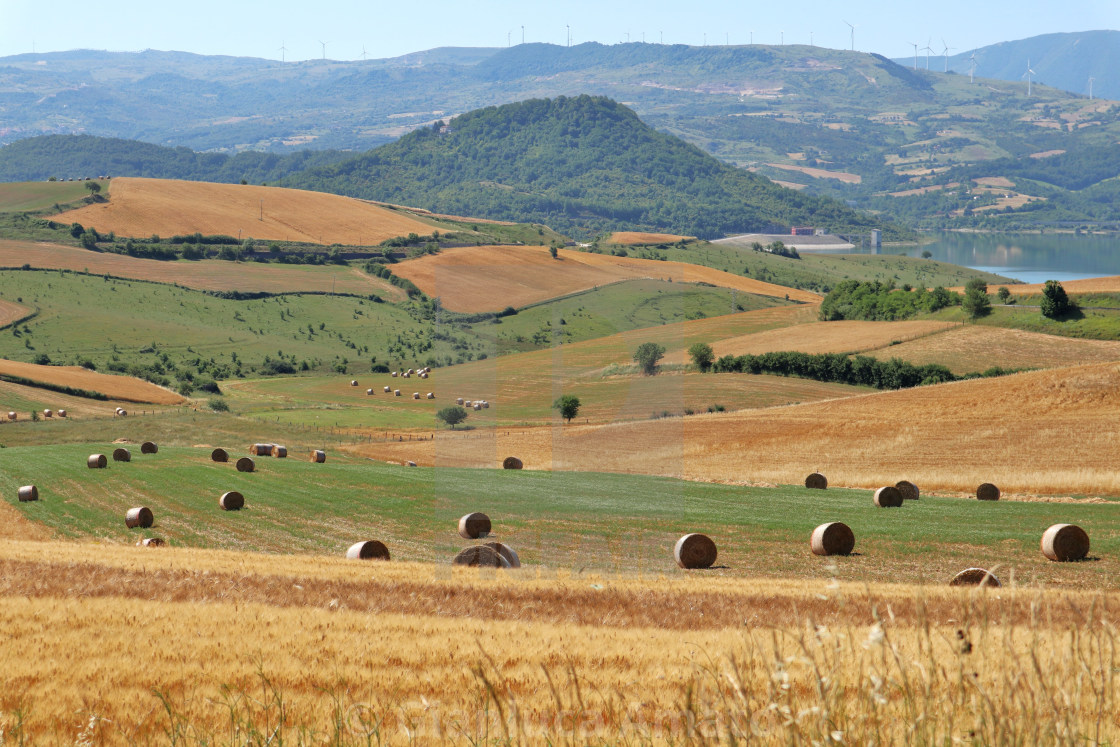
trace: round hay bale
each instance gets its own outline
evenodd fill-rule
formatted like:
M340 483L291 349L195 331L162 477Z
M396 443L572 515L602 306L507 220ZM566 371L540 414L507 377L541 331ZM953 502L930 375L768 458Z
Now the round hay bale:
M503 469L508 470L520 470L524 467L522 460L513 456L509 456L504 459L502 465Z
M386 393L389 393L391 390L392 389L388 386L384 386L383 390L385 394Z
M464 407L469 407L467 408L473 407L473 404L471 400L465 400L463 404Z
M23 486L18 489L18 500L21 502L26 502L37 501L39 498L39 493L36 485L29 485L27 486Z
M709 568L715 563L718 554L716 546L713 540L704 534L693 533L682 536L677 542L674 548L674 557L679 567L687 569L700 569Z
M219 447L214 449L211 454L212 461L224 463L229 461L229 457L228 452L224 449Z
M456 398L456 404L462 407L464 403L464 399L460 397L461 398Z
M481 403L476 402L473 406L474 411L479 411L483 408L482 407Z
M236 471L250 473L255 471L255 462L250 457L242 457L237 460L236 465Z
M107 467L107 457L103 454L92 454L87 459L87 467L91 469L99 469Z
M903 480L898 482L895 486L902 494L904 500L918 500L920 497L920 492L917 486L909 481Z
M151 537L149 538L142 538L137 543L137 547L162 547L166 545L166 542L162 539L158 537Z
M1041 549L1044 556L1053 561L1064 562L1083 560L1088 554L1090 547L1090 541L1086 532L1078 526L1070 524L1055 524L1048 528L1041 537Z
M222 509L228 511L241 510L244 506L244 497L240 492L234 491L229 491L221 495L219 499L219 504Z
M950 586L968 586L1001 587L1002 585L998 578L985 569L981 568L967 568L954 576L949 583Z
M358 385L358 381L356 380L351 380L350 385L353 387L357 387Z
M400 397L401 395L401 390L397 389L395 389L394 392L394 396Z
M67 411L64 409L60 409L57 411L57 415L61 418L66 418L67 416Z
M147 507L135 507L128 510L126 514L126 526L129 528L147 528L151 527L154 521L154 517L152 511Z
M112 455L113 461L124 462L131 462L131 453L128 449L122 448L118 448L113 451Z
M454 565L474 567L510 568L510 563L502 554L493 548L486 545L476 545L463 550L456 555L453 561Z
M484 410L485 409L489 409L490 405L491 404L487 401L483 401L482 405Z
M830 522L818 526L811 534L810 544L812 553L820 556L843 555L849 555L854 548L855 542L854 534L849 526L841 522Z
M317 463L325 463L326 459L325 451L321 450L313 450L310 454L310 461Z
M346 555L347 559L374 560L390 560L390 554L385 544L379 541L372 540L358 542L354 544L347 550Z
M429 375L425 372L421 372L419 375L421 379L427 379Z
M428 392L425 397L429 400L435 399L435 396L433 392Z
M491 520L486 514L476 512L465 515L459 520L458 527L458 534L465 539L476 539L489 535L492 529Z
M122 408L118 406L118 407L115 408L115 413L119 415L122 411Z
M122 408L117 414L121 417L126 417L127 415L127 411Z
M882 508L893 507L901 507L903 504L903 494L899 489L893 486L885 486L876 490L874 494L874 501L875 505Z
M141 454L154 454L158 453L158 446L156 443L149 441L144 441L141 446Z
M511 568L520 568L521 564L517 552L505 544L498 542L487 542L482 545L491 548L498 552L507 562Z
M402 374L403 379L404 378L410 378L411 374L408 372L406 372Z
M1001 493L998 487L990 483L983 483L977 488L976 495L978 500L987 501L998 501L1000 497Z
M804 483L806 488L813 489L827 489L827 478L822 474L818 472L814 472L807 476Z
M53 411L50 409L44 409L42 414L46 418L52 418L53 416Z
M14 421L18 418L18 414L17 413L13 411L9 411L7 415L8 419L12 421Z
M418 392L413 392L412 397L415 401L420 399L420 393Z
M272 456L276 458L287 458L287 447L280 445L273 445L271 452Z
M258 443L251 445L248 453L252 456L270 456L272 453L273 444L265 443Z
M366 392L367 396L372 396L374 392L375 391L371 388L368 388Z
M394 371L391 373L391 377L396 377L398 376L398 372Z

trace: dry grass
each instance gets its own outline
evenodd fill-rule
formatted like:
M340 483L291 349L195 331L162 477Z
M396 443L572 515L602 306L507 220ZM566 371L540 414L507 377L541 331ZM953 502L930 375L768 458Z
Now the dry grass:
M551 257L546 247L487 246L456 248L394 265L394 273L410 280L430 296L440 297L444 306L453 311L476 312L499 310L507 306L519 307L623 280L646 278L693 283L703 282L748 293L812 303L820 302L820 295L771 284L704 267L677 262L664 262L560 250L557 260Z
M28 420L30 411L48 408L56 410L65 409L69 420L92 418L110 418L114 416L115 406L128 405L127 401L103 401L69 395L41 388L0 381L0 415L13 410L18 412L22 422Z
M945 365L958 374L985 370L994 366L1009 368L1051 368L1067 366L1071 362L1088 363L1120 360L1120 342L1060 337L1018 330L974 325L960 325L938 334L933 334L868 353L874 357L885 359L897 357L918 365L933 363Z
M694 239L695 237L661 233L617 231L611 234L607 239L607 243L622 245L665 244Z
M769 482L798 485L809 468L820 469L835 486L877 487L905 476L926 489L972 491L979 482L992 481L1010 493L1120 495L1120 479L1115 470L1114 455L1120 446L1120 364L1098 364L860 396L788 407L618 424L498 431L486 446L499 452L515 449L528 469L595 470L661 475L720 482ZM452 466L492 466L493 455L479 452L480 443L441 434L435 441L404 451L391 444L366 446L363 453L373 457Z
M55 217L59 222L77 222L100 231L136 237L183 235L198 232L264 240L283 240L325 244L370 245L412 232L428 234L433 227L409 216L360 200L323 193L272 187L133 178L114 178L110 202L90 205Z
M48 366L0 359L0 375L16 376L33 381L97 392L105 395L112 400L170 405L178 405L186 401L182 396L151 383L133 377L106 375L75 366Z
M393 300L404 298L404 292L387 282L350 267L323 267L263 264L252 262L234 264L216 260L166 262L36 242L0 240L0 267L19 267L26 263L38 268L62 269L165 283L175 283L188 288L217 291L238 290L248 292L333 292L363 295L374 293ZM7 302L0 302L0 324L5 323L2 316Z
M839 321L835 322L818 322L759 332L718 340L711 343L716 356L754 354L781 351L795 351L809 353L861 352L884 347L895 341L906 341L926 338L956 327L955 323L932 321L904 321L890 322ZM683 363L689 360L683 349L666 354L665 363ZM892 352L897 347L889 347Z
M0 695L0 729L15 742L143 743L382 742L655 743L736 739L769 743L927 743L954 741L1052 743L1114 740L1120 731L1113 688L1115 595L1004 589L994 592L838 583L824 577L810 582L760 581L750 586L690 573L678 580L541 575L404 564L81 545L0 542L0 625L9 633L0 640L6 687Z
M1067 281L1062 282L1063 288L1070 294L1105 293L1120 293L1120 275ZM1006 286L1012 295L1040 295L1043 290L1044 284L1013 284ZM955 289L962 292L964 289Z
M30 313L31 309L15 302L0 299L0 327L6 326Z
M824 178L835 179L848 184L860 184L863 178L858 174L834 171L790 164L772 163L767 163L770 167L788 171L802 173L815 178Z

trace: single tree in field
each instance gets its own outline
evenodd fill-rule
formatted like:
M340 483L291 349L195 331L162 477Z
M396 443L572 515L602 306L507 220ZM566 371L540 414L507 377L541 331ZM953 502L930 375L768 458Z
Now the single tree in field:
M560 396L553 404L553 408L559 411L561 415L570 423L573 418L577 416L581 405L579 398L574 395L568 394Z
M698 342L689 347L688 352L694 363L701 372L706 372L711 369L714 359L714 352L712 348L708 343Z
M1077 307L1069 298L1060 282L1053 280L1047 280L1044 286L1043 297L1040 302L1041 313L1048 318L1059 318Z
M965 285L965 296L962 302L962 307L971 319L976 319L989 313L991 308L991 303L988 297L986 284L981 278L974 278Z
M92 194L90 195L98 194L101 190L101 185L96 181L86 181L84 185L87 190Z
M558 258L558 251L557 247L553 246L549 249L550 256L554 259Z
M1011 294L1009 290L1006 286L1000 286L997 291L997 295L999 299L1002 304L1006 304L1010 301Z
M645 375L654 375L657 373L658 363L665 353L665 348L657 343L647 342L639 345L633 357L633 359L639 366Z
M440 409L436 414L436 417L448 425L453 429L459 424L465 421L468 417L468 413L462 406L451 406Z

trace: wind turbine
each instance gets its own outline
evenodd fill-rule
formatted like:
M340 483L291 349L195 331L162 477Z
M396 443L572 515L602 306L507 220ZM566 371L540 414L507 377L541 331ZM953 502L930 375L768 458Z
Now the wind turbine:
M566 27L566 36L567 46L570 47L571 45L571 38L570 25L566 24L565 29Z
M914 48L914 62L913 69L917 70L918 58L918 43L914 42L910 42Z
M362 50L362 57L363 61L366 61L367 57L367 52L364 44L363 43Z
M325 61L326 58L325 51L327 43L328 42L320 41L320 43L322 47L322 57Z
M286 48L282 41L282 46L280 47L278 51L281 51L282 55L282 63L286 62L285 61L286 53Z
M522 36L521 43L524 44L525 42L525 27L523 24L521 27Z
M944 72L948 73L948 52L952 49L956 48L951 47L946 44L944 39L942 38L943 47L944 67Z
M851 45L851 50L854 51L854 32L855 26L845 20L843 22L850 27Z
M932 39L930 38L927 42L927 44L923 51L926 51L926 70L929 71L929 64L930 56L933 50L930 46Z
M1094 77L1089 77L1088 81L1089 83L1089 99L1093 101L1093 83L1095 79Z
M976 58L975 53L972 53L970 57L970 84L973 82L976 65Z
M511 46L511 37L512 31L508 31L507 34L507 48Z
M1028 58L1027 68L1025 73L1020 77L1026 77L1028 82L1028 97L1031 97L1031 91L1032 77L1035 73L1031 67L1029 59Z

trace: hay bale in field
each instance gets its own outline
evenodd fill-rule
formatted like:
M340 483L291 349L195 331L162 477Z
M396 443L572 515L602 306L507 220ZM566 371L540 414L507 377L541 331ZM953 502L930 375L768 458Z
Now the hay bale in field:
M152 511L147 507L135 507L128 510L126 514L126 526L129 528L147 528L151 527L154 521L154 517Z
M255 462L250 457L242 457L237 460L236 464L236 468L238 472L252 473L255 469Z
M287 448L282 445L274 444L271 451L271 455L276 458L287 458Z
M64 409L60 409L57 411L57 415L61 418L66 418L67 416L67 411Z
M372 388L368 388L366 392L367 396L371 396L374 394L374 390Z
M1041 550L1045 557L1053 561L1064 562L1083 560L1088 554L1090 547L1090 541L1086 532L1078 526L1071 524L1055 524L1048 528L1041 537Z
M408 372L406 372L402 374L403 379L404 378L410 378L411 374Z
M461 398L456 398L456 404L462 407L464 403L464 399L460 397Z
M426 399L427 399L431 400L436 398L433 392L428 392L426 395Z
M131 453L128 449L122 448L118 448L113 451L112 455L113 461L124 462L131 462Z
M373 540L366 540L354 544L346 551L346 557L350 559L373 560L390 560L390 554L385 544L379 541Z
M122 408L118 408L117 416L121 417L125 417L127 416L127 412L126 410Z
M1000 497L1001 493L998 487L990 483L983 483L977 488L976 495L978 500L987 501L998 501Z
M699 569L710 568L716 561L718 554L714 541L708 536L697 533L693 533L682 536L674 546L674 557L679 567L687 569Z
M385 393L389 393L391 390L392 389L388 386L384 386L383 391Z
M920 497L920 492L917 486L909 481L903 480L898 482L895 486L902 494L904 500L918 500Z
M7 415L8 419L9 420L13 421L17 420L18 416L18 414L17 413L13 411L9 411Z
M420 399L420 393L418 392L413 392L412 397L415 401Z
M229 457L228 453L224 448L214 448L211 454L211 461L223 463L228 462Z
M398 376L398 372L394 371L391 373L391 377L396 377Z
M310 461L317 463L325 463L326 459L325 451L321 450L313 450L310 454Z
M162 539L158 537L152 537L148 538L143 538L137 541L137 547L162 547L166 545L166 542Z
M483 408L481 404L476 402L473 406L474 411L479 411Z
M401 390L397 389L395 389L394 392L394 396L398 397L401 396Z
M219 499L219 505L223 510L228 511L241 510L244 506L244 495L237 491L229 491L221 495Z
M503 555L492 547L485 545L476 545L463 550L456 555L453 561L454 565L474 567L510 568L510 563Z
M122 411L122 408L118 406L118 407L115 408L115 413L119 415Z
M806 477L804 483L805 487L811 489L827 489L827 478L822 474L818 472L814 472Z
M849 526L841 522L830 522L818 526L811 534L810 544L812 553L820 556L843 555L849 555L854 548L855 542L854 534Z
M410 467L416 467L418 466L416 462L410 460L406 461L405 466Z
M353 387L357 387L358 385L358 381L356 380L351 380L350 385Z
M483 401L482 405L484 410L485 409L489 409L490 405L489 401Z
M410 368L408 369L407 369L406 373L410 375L414 373L414 369Z
M968 586L1001 587L1002 585L998 578L993 575L990 571L982 568L967 568L954 576L949 583L950 586Z
M44 409L42 414L46 418L52 418L54 413L51 409Z
M473 404L471 400L465 400L463 404L463 406L469 408L473 407Z
M141 454L154 454L158 453L158 445L151 441L144 441L141 446Z
M477 538L488 536L492 528L490 517L483 513L476 512L465 515L459 519L458 530L459 535L465 539L479 539Z
M28 502L37 501L39 498L39 493L36 485L29 485L27 486L23 486L18 489L18 500L21 502Z
M92 454L87 459L87 467L91 469L99 469L107 467L107 457L103 454Z
M876 490L874 494L874 502L876 506L884 508L889 507L902 507L904 498L901 491L897 488L893 486L885 486Z
M524 467L522 460L513 456L509 456L504 459L502 465L503 469L508 470L520 470Z
M520 568L521 565L518 554L511 547L499 542L487 542L482 545L492 549L499 553L507 562L511 568Z
M255 443L250 446L249 451L250 456L271 456L274 444L268 443Z
M421 372L419 375L421 379L427 379L429 375L425 372Z

